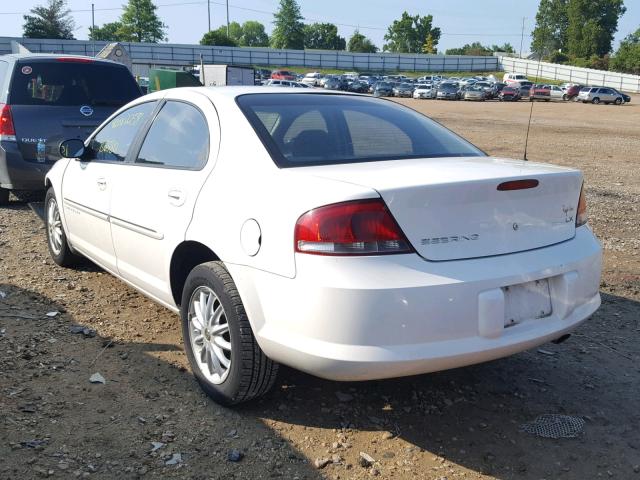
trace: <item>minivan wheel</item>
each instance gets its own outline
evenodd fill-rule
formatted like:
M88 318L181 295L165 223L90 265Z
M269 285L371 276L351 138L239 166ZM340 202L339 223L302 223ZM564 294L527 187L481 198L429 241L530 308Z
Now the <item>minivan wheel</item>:
M592 99L592 103L594 104L598 104L600 103L600 99L597 97L596 97Z
M48 246L51 257L57 265L64 267L71 267L79 263L83 258L71 251L61 220L59 208L52 186L47 192L45 199L45 221L47 241Z
M0 188L0 206L5 206L9 204L9 200L10 192L8 189Z
M622 99L618 97L618 99L617 97L615 101L614 100L615 105L621 105L622 103Z
M279 365L267 358L260 348L254 336L245 310L234 282L221 261L200 264L192 270L186 281L182 296L181 315L184 345L194 376L204 391L217 403L228 406L248 401L265 394L274 384Z

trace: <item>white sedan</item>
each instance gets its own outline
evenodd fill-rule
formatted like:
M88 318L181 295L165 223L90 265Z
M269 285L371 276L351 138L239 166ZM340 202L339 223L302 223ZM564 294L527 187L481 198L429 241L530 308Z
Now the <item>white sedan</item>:
M59 146L64 157L47 174L46 218L48 246L57 265L68 266L85 257L181 316L185 348L196 379L212 398L225 405L246 401L265 393L274 382L278 362L334 380L366 380L418 374L463 366L502 357L561 338L585 320L600 306L601 247L588 226L582 174L578 170L518 160L493 158L435 122L397 103L365 96L259 87L166 89L134 100L110 117L84 142L69 139Z

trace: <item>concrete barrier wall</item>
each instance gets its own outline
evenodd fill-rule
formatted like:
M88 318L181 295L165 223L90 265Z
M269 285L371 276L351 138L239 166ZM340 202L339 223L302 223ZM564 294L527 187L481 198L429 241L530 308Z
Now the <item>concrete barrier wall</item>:
M491 56L459 56L385 53L365 54L339 51L299 50L281 50L266 48L223 47L173 44L133 43L122 42L129 52L134 64L153 66L185 66L199 63L201 56L204 63L215 64L255 65L277 67L301 67L367 71L422 71L443 72L474 71L483 72L499 70L499 58ZM77 40L55 40L0 37L0 54L11 53L11 40L18 41L32 52L94 55L108 43Z
M499 58L503 70L512 73L522 73L527 75L531 79L538 77L557 80L562 80L579 84L588 85L606 86L611 87L628 92L640 93L640 76L600 70L591 69L529 60L503 56Z

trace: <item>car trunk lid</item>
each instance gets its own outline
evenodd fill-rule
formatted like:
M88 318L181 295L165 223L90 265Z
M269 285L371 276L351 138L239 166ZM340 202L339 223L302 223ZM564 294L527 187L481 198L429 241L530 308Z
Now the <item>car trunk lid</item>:
M417 253L428 260L441 261L501 255L543 247L571 239L575 234L575 214L582 183L582 174L576 170L529 162L482 157L406 160L313 167L300 169L319 176L370 187L379 193ZM503 190L498 188L500 184L518 180L532 180L533 187Z

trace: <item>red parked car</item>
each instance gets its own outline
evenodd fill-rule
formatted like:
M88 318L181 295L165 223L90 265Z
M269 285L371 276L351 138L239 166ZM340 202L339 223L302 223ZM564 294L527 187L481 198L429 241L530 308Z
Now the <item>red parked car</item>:
M538 100L550 101L551 89L549 85L544 85L536 84L531 88L529 97L529 101Z
M296 76L295 73L285 70L274 70L271 74L271 79L285 80L294 81L296 80Z
M567 101L576 98L582 87L581 85L572 85L566 89L563 96L563 100Z

